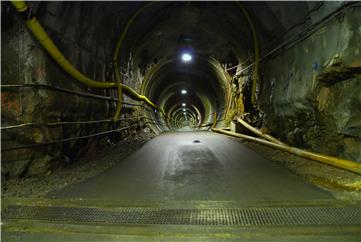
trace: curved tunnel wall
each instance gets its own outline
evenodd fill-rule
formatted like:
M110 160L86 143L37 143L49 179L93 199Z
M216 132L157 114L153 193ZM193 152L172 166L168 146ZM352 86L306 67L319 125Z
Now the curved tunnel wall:
M256 27L262 56L267 55L261 66L261 80L258 87L259 107L253 108L249 102L252 68L247 68L253 61L252 38L245 18L234 3L156 2L138 16L127 34L121 50L120 63L123 83L149 96L151 100L162 106L174 120L164 118L149 107L141 108L138 101L124 95L123 100L122 118L127 119L116 125L110 122L72 124L49 126L49 122L69 122L107 120L114 115L116 91L110 90L92 90L76 82L62 71L26 30L23 22L7 2L2 2L2 127L25 123L40 123L40 125L16 129L2 130L2 148L28 144L48 142L130 126L134 124L139 126L95 138L78 140L47 146L2 152L2 172L9 176L18 176L42 174L58 164L69 160L75 161L86 154L92 154L105 147L108 141L115 142L127 136L142 132L149 124L156 132L187 125L180 104L185 96L179 95L179 89L187 87L189 102L187 119L193 119L198 127L212 122L212 113L216 112L220 121L226 117L230 121L234 114L241 115L256 126L270 129L271 133L289 144L360 161L360 112L349 110L358 110L360 93L359 76L352 75L349 79L323 85L316 77L326 71L327 63L337 54L342 57L344 66L359 67L357 54L360 36L359 25L359 7L345 8L328 23L321 33L306 35L303 42L296 42L277 49L279 45L304 32L344 4L342 3L302 2L294 3L248 2L244 3ZM78 69L94 79L104 81L111 79L112 54L119 35L129 19L144 3L137 2L29 2L35 14L56 44ZM178 63L181 48L191 48L194 52L194 61L187 66ZM337 43L334 37L338 33L344 33ZM16 84L20 87L3 87ZM219 126L230 124L220 122ZM195 82L200 85L188 85ZM311 117L306 120L299 117ZM143 115L147 118L136 118Z
M229 91L228 81L230 77L220 66L216 60L209 59L199 56L194 56L191 62L187 63L182 62L180 55L176 57L158 64L151 73L142 83L142 90L144 94L160 105L169 116L165 121L169 128L180 128L179 123L183 123L185 118L193 120L193 127L196 128L205 124L213 121L213 113L217 113L218 119L222 119L225 113ZM183 90L187 93L182 93Z

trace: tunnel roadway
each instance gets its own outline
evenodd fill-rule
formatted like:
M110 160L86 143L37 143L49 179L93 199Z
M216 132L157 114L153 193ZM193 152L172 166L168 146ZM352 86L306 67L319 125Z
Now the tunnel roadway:
M45 199L5 201L3 216L4 221L2 238L7 241L182 241L328 241L359 241L361 234L361 206L336 200L331 194L308 183L278 164L266 159L237 141L223 135L209 132L167 132L149 141L134 153L104 173L51 194Z
M225 136L209 132L170 132L159 136L146 143L143 147L111 169L101 175L97 176L78 184L70 186L50 196L57 198L107 199L125 200L204 200L227 201L294 201L328 199L333 199L330 194L304 181L284 168L264 158L245 146Z

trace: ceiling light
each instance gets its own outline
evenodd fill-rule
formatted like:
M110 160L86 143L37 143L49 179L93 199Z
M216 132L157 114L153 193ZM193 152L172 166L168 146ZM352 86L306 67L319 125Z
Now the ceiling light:
M182 94L187 94L187 90L184 89L182 90L181 91Z
M186 103L182 103L182 106L185 107L186 105Z
M184 53L183 55L182 53L182 61L185 62L190 62L192 60L192 56L188 53Z

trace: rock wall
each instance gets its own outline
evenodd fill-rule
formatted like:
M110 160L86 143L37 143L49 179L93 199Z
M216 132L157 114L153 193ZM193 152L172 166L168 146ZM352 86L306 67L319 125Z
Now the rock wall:
M135 119L114 124L110 122L103 122L88 124L76 124L46 125L45 123L88 121L110 119L116 110L115 102L83 95L78 95L70 92L90 93L105 96L116 96L113 90L90 89L73 79L60 68L43 49L26 28L24 22L13 9L8 2L2 5L2 59L1 64L2 70L1 77L2 85L21 85L16 87L3 86L1 92L1 111L2 127L26 123L38 123L42 125L35 125L18 128L2 130L2 148L44 143L74 137L87 135L140 123L140 127L106 135L43 146L6 151L2 150L2 177L10 177L42 174L61 165L72 163L86 154L91 154L111 143L135 132L144 124ZM88 4L84 3L80 8L78 2L28 2L35 14L57 46L75 67L89 77L99 81L109 80L112 51L119 35L119 22L115 21L117 14L110 3L105 10L96 3ZM136 115L133 108L124 108L122 118ZM70 90L71 92L56 90L52 86Z
M339 14L323 27L306 39L267 61L262 67L262 87L260 95L260 107L264 114L263 126L267 127L274 135L279 137L288 144L326 154L337 156L356 161L361 162L361 82L360 78L361 56L360 52L361 34L360 24L361 20L361 12L359 7L355 7Z

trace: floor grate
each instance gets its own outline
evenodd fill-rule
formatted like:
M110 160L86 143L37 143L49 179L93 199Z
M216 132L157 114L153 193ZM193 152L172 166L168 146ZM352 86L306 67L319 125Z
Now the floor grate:
M173 209L151 208L132 208L126 207L114 208L74 207L51 206L53 207L10 205L2 213L2 219L28 219L65 222L69 223L74 222L122 224L158 224L181 225L223 226L295 226L330 225L361 225L361 208L355 207L278 207L252 208L198 209Z

